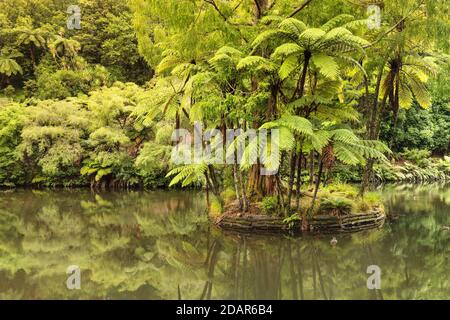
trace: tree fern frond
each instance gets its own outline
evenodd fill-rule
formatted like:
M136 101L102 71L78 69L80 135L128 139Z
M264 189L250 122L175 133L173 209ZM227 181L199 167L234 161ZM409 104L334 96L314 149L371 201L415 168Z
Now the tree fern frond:
M285 115L276 121L282 126L284 126L290 129L294 132L300 134L309 135L313 135L313 127L311 123L308 119L299 116L289 115Z
M243 57L243 52L233 47L227 46L223 46L216 51L216 54L225 54L229 56Z
M329 133L330 132L328 132L324 130L315 130L313 134L314 135L309 136L309 140L313 149L319 152L321 152L326 145L328 145L331 137Z
M212 58L208 60L208 63L214 67L217 70L223 69L234 65L234 61L233 61L232 57L227 54L223 53L216 53Z
M293 55L287 57L282 64L278 72L279 76L281 80L284 80L290 76L293 71L297 69L298 65L298 60L297 56Z
M261 23L266 25L270 25L272 23L281 22L283 19L283 17L276 15L268 15L263 17L258 21Z
M272 53L271 58L275 58L288 56L293 54L297 54L303 51L301 47L298 44L294 43L285 43L274 49L276 50Z
M311 47L314 43L318 42L325 34L325 33L326 32L321 29L317 28L307 28L300 36L300 40L305 43L306 47Z
M162 59L156 68L156 72L159 74L163 73L173 68L178 65L181 61L181 60L178 56L172 55L168 55Z
M351 130L347 129L335 129L330 131L331 137L332 135L333 140L342 142L347 143L355 143L359 141L359 139Z
M313 55L311 59L314 64L319 70L322 75L333 80L336 79L339 73L339 67L336 61L331 57L325 54L321 53Z
M355 165L360 164L364 162L364 159L360 156L346 144L338 141L333 144L333 150L335 155L337 159L345 164L350 165Z
M398 92L399 106L402 108L409 108L413 102L413 98L412 94L410 90L404 81L400 81L398 88Z
M343 24L342 27L352 30L357 30L361 28L366 27L368 24L369 19L361 19L357 20L354 20Z
M346 14L341 14L339 15L334 17L321 26L322 27L320 28L326 32L338 26L344 25L343 24L351 21L355 19L354 18L352 15Z
M425 85L420 79L418 76L413 73L409 73L406 78L408 85L417 102L418 102L421 107L425 109L430 107L431 105L431 98L429 93Z
M276 68L274 64L267 59L264 58L259 56L248 56L240 60L237 66L237 70L242 70L244 69L272 71L276 70Z
M290 35L295 39L299 39L302 32L306 30L307 28L306 24L299 20L295 18L287 18L280 22L278 26L279 29Z
M264 31L257 36L254 40L251 45L253 49L254 50L261 46L263 44L274 38L285 37L289 35L284 32L284 31L277 29L271 29Z

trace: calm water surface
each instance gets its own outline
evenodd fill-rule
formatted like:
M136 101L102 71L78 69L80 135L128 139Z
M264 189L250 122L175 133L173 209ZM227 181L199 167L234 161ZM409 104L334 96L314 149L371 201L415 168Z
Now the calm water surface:
M449 225L450 199L450 187L441 185L423 186L404 185L384 187L386 210L398 216L397 220L386 223L382 229L357 234L337 236L338 244L334 248L330 244L330 236L306 236L293 238L284 236L248 236L225 233L210 225L205 213L204 196L198 192L113 192L94 194L87 190L54 191L32 191L28 190L0 191L0 299L178 299L179 295L184 299L450 299L449 258L450 232L442 228ZM369 265L378 265L381 269L381 290L368 290L366 284L368 275L366 271ZM66 270L72 264L81 268L81 290L68 290Z

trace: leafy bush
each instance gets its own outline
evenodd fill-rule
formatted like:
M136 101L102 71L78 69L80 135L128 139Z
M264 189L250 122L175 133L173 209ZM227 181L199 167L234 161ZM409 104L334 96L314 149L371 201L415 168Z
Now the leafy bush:
M393 181L400 182L430 182L440 180L445 180L450 178L450 172L448 169L448 162L446 158L437 160L433 159L429 162L428 166L423 168L412 163L406 163L402 165L394 164L386 162L374 165L374 175L376 180L380 182L389 182Z
M214 218L220 216L223 210L221 202L215 197L211 197L211 201L209 209L209 214Z
M368 192L364 194L363 198L357 200L354 204L354 211L358 212L366 212L375 207L378 207L382 205L382 203L381 194L377 192Z
M443 159L439 159L436 163L436 166L437 170L450 177L450 157L446 156L445 155Z
M166 124L164 125L159 127L157 130L155 138L155 142L165 145L171 145L172 139L172 134L174 130L173 125Z
M360 182L362 178L361 170L359 167L340 164L338 164L333 168L331 172L331 176L332 176L334 181L339 182L345 183L352 182Z
M401 154L400 152L400 156L407 160L411 161L421 167L429 166L430 162L431 151L427 150L415 149L410 149L406 148Z
M384 119L381 132L381 139L387 141L393 136L395 137L393 147L394 151L404 150L406 148L418 148L430 150L435 154L439 154L443 155L449 152L450 148L450 126L448 125L450 121L450 108L448 103L440 94L434 98L432 107L426 110L414 103L412 107L406 110L402 108L399 113L398 124L395 132L392 132L392 116Z
M236 198L236 194L234 189L229 187L228 186L221 194L221 196L225 203L229 203L235 200Z
M15 93L15 89L12 85L8 85L4 90L3 88L3 94L7 97L13 97Z
M16 184L20 184L24 182L25 174L23 167L17 158L16 148L21 143L21 137L20 135L25 122L25 114L26 110L23 106L14 103L10 103L5 100L4 105L2 101L0 101L0 185L4 185L11 186Z
M283 222L289 226L290 228L294 227L295 224L301 221L301 219L298 213L295 213L291 215L283 220Z
M336 197L332 197L330 198L322 198L320 202L319 208L319 212L335 216L347 215L351 213L353 205L353 203L351 200L344 198Z
M171 147L166 145L161 145L155 142L145 142L135 162L135 166L142 180L144 186L151 188L167 186L170 180L171 179L166 178L166 174L170 169L170 163ZM158 158L158 162L154 160Z
M263 197L261 204L262 211L266 214L271 214L275 213L278 208L278 198L274 196Z
M96 89L108 84L110 76L107 70L101 66L87 66L87 65L80 70L58 70L54 72L46 70L37 76L35 84L36 88L35 96L41 99L63 99L76 96L80 94L87 94L92 90Z

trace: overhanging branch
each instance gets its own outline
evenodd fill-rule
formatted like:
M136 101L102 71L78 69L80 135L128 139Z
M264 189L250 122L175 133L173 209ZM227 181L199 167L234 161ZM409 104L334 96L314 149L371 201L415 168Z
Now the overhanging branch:
M294 16L299 12L305 8L312 0L305 0L302 4L291 13L288 17L290 18Z

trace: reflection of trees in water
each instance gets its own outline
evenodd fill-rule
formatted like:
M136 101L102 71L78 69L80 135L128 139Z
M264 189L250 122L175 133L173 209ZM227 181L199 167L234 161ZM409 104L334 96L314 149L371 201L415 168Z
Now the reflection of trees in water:
M196 193L133 192L96 194L82 191L60 192L41 192L20 191L0 194L0 298L90 298L197 299L339 299L448 298L449 279L447 275L448 257L448 234L441 230L440 225L448 223L448 209L445 191L441 188L392 191L393 207L408 214L380 231L338 237L338 246L332 247L329 243L331 236L291 238L279 236L258 236L226 235L210 225L204 212L204 203ZM82 271L82 290L68 291L65 286L67 265L78 264ZM382 291L368 290L366 268L373 263L382 268ZM407 200L414 196L426 203L421 210Z

